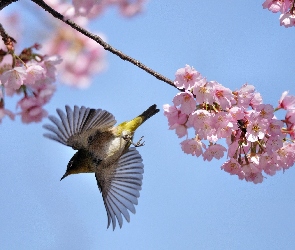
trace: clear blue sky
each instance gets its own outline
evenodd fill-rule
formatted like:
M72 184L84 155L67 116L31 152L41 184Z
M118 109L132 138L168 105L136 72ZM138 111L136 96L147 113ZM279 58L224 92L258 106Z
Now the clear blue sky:
M27 125L21 124L19 118L13 122L5 119L1 125L0 176L0 249L72 249L240 249L295 249L295 167L291 168L284 173L280 172L257 185L243 181L220 170L221 165L225 159L208 162L182 153L177 136L169 129L162 111L137 130L136 137L145 136L146 146L138 148L143 158L145 169L143 187L135 215L131 214L131 223L124 222L122 229L106 230L107 218L102 199L93 174L83 174L71 176L59 182L74 151L71 149L42 137L45 120L41 123ZM176 70L189 63L210 80L215 80L232 89L237 89L246 82L254 85L264 98L264 102L276 106L282 92L288 89L295 96L295 69L294 52L295 28L279 27L279 16L262 9L261 1L162 1L150 0L144 14L129 20L120 17L115 9L108 11L90 27L94 30L105 33L110 44L142 62L162 74L172 79ZM119 122L133 118L155 102L162 109L162 104L171 103L176 90L128 63L108 53L109 68L106 72L96 77L92 86L83 91L61 86L47 107L50 114L55 114L55 109L70 105L83 105L95 108L103 108L113 113ZM36 36L38 30L46 30L46 26L38 26L39 22L29 14L23 25L24 31ZM15 9L21 11L26 6L18 2L8 7L7 12ZM49 15L41 10L35 10L35 15ZM8 105L14 109L16 99Z

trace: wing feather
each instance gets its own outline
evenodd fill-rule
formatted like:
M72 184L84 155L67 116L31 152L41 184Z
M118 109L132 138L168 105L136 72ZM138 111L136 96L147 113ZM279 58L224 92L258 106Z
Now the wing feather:
M136 211L134 205L138 205L138 199L140 195L139 191L141 190L143 175L144 170L143 167L142 159L138 151L133 147L128 149L126 153L122 155L116 163L107 168L101 169L97 172L95 174L97 181L98 186L102 194L108 218L108 228L112 221L113 229L114 230L116 226L116 218L121 228L123 223L122 214L128 223L130 220L130 216L128 210L133 213L137 212Z
M61 110L62 109L57 109L58 118L54 116L49 116L49 120L55 125L47 124L43 125L43 127L52 133L45 133L44 136L48 138L56 141L66 145L74 147L75 149L86 148L87 146L87 138L85 141L85 136L88 136L99 131L104 131L111 128L115 125L116 121L113 115L107 111L100 109L93 109L87 108L83 106L79 108L78 106L74 106L74 111L69 106L65 106L66 113Z

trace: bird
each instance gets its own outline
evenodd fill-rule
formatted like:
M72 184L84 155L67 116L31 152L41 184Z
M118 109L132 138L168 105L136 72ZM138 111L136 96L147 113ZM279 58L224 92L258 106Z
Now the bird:
M56 109L59 118L52 115L48 116L49 120L54 124L46 124L42 126L50 132L44 133L44 137L48 138L78 150L69 161L66 171L61 180L72 174L87 173L94 173L96 178L97 184L102 196L108 219L107 228L112 224L113 230L115 230L117 220L121 229L123 222L122 214L126 221L130 223L130 216L128 210L135 214L135 209L134 205L138 205L139 191L141 190L144 168L141 155L136 148L144 145L141 137L137 143L133 142L134 133L137 128L148 119L159 112L155 103L138 116L131 120L123 122L116 126L116 121L114 116L108 111L101 109L86 108L85 106L78 107L76 104L72 110L67 104L64 112L60 109Z

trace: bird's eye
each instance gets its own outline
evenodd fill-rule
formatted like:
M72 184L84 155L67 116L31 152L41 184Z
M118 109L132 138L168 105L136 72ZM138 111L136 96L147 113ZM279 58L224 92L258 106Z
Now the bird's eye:
M88 143L91 143L93 140L93 136L89 136L88 139Z

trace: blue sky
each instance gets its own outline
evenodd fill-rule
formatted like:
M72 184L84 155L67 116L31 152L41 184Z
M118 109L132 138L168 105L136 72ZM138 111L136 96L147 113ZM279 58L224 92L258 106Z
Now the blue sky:
M220 170L225 159L208 162L182 153L179 140L173 131L168 130L167 120L163 115L162 104L170 103L178 91L108 52L108 71L95 77L91 88L82 91L61 85L50 103L46 107L50 114L55 114L55 108L78 105L105 109L114 114L118 122L133 118L155 102L161 108L161 112L146 122L137 132L135 138L145 137L146 145L138 149L143 157L145 170L142 189L135 215L131 214L131 223L124 221L122 229L106 230L107 218L102 199L93 174L83 174L71 176L59 181L74 150L44 138L42 126L47 120L37 124L23 125L18 118L15 122L5 119L1 125L0 176L1 185L0 194L0 240L2 249L199 249L295 249L295 168L291 168L284 173L280 172L257 185L243 181ZM171 79L178 68L188 64L193 66L210 80L216 80L228 88L237 89L246 82L254 85L265 101L275 106L283 91L288 90L295 96L295 73L294 50L295 28L279 27L279 16L262 9L262 1L150 1L147 5L144 13L132 19L123 19L114 8L108 11L91 25L91 30L105 33L110 44ZM38 36L38 31L46 29L36 18L27 18L23 25L24 31L31 34L26 45L30 45ZM21 10L32 7L19 1L3 11ZM35 10L35 15L49 15L41 10ZM10 100L9 106L14 109L15 101Z

